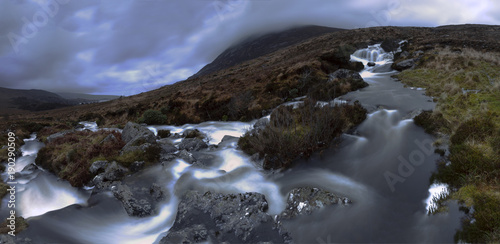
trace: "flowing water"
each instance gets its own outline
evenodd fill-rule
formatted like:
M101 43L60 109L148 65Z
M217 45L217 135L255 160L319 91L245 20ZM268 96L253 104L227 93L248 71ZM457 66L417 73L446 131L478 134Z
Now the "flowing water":
M219 144L218 148L205 153L212 158L209 166L204 169L194 167L180 159L152 167L123 180L129 182L154 182L165 187L167 197L160 206L157 215L144 218L129 217L119 202L108 192L91 195L91 189L76 189L43 170L21 171L27 165L34 162L37 152L44 145L32 137L22 148L23 156L17 160L16 169L19 173L18 210L28 220L30 227L20 235L42 242L81 243L152 243L161 239L173 224L179 199L187 190L212 191L228 193L258 192L264 194L269 203L269 214L277 214L284 210L287 192L296 187L313 186L348 196L354 203L344 207L337 206L327 207L308 216L301 216L283 223L297 243L364 242L452 242L455 231L459 226L460 215L456 204L449 204L450 213L428 216L427 212L433 194L438 194L443 187L439 185L430 186L429 179L438 158L431 144L432 138L414 124L411 116L412 112L422 109L432 109L434 105L421 89L406 88L390 76L396 73L391 70L392 54L384 52L378 44L353 53L352 59L363 62L367 68L360 73L370 86L337 99L334 103L358 100L371 112L353 135L344 134L340 144L299 163L294 168L278 174L268 174L259 169L249 157L236 148L236 140L221 141L225 135L239 137L252 127L253 123L231 122L207 122L196 125L172 126L152 126L148 128L156 133L160 129L170 129L174 134L195 128L207 134L210 144ZM95 123L82 123L88 129L97 130ZM2 203L1 217L5 217L6 199ZM173 144L179 144L181 139L170 139ZM368 67L368 62L374 62L376 66Z

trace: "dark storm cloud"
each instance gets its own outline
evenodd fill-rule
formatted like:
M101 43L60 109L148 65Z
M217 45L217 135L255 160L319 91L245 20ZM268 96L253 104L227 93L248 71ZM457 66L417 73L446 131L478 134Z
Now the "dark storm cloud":
M472 23L498 23L498 4L491 1L429 1L412 1L408 0L376 1L360 0L356 1L298 0L136 0L79 1L75 0L2 0L0 10L0 86L23 89L34 88L51 90L126 95L134 94L187 78L231 45L252 35L281 30L294 26L312 24L343 28L356 28L387 25L402 25L433 26L445 24ZM35 31L29 28L37 24Z

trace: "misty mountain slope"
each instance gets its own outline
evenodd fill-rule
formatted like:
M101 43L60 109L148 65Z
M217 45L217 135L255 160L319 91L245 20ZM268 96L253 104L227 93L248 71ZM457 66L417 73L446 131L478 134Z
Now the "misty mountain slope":
M274 52L278 50L292 45L297 44L310 38L316 37L324 34L343 30L344 29L316 26L303 26L284 31L275 33L267 34L263 36L250 38L242 42L227 49L212 62L204 67L192 77L196 77L209 74L217 71L222 70L249 60Z
M311 71L311 77L318 79L326 79L328 70L322 68L322 56L333 53L341 47L346 45L361 48L369 44L379 43L386 39L401 40L407 40L416 47L423 49L438 47L462 48L467 47L480 51L484 50L500 52L500 26L478 25L459 25L434 28L424 27L376 27L333 32L306 40L300 43L283 48L273 52L206 75L201 75L153 90L129 97L125 97L102 103L97 103L79 106L78 109L71 107L31 114L23 114L23 119L34 119L48 116L65 120L76 121L81 116L92 113L102 115L105 124L124 124L128 121L137 119L148 109L163 111L167 117L167 122L177 124L221 119L224 114L233 119L251 119L253 115L261 116L263 111L283 102L307 71ZM245 56L243 50L254 50L244 45L240 49L243 53L236 53L235 56ZM248 110L252 112L251 117L243 117Z

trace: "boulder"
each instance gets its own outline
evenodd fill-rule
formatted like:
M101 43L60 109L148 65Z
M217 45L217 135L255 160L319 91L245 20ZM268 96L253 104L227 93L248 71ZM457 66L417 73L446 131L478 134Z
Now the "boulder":
M145 142L154 143L156 140L154 133L145 127L133 122L128 122L124 128L122 132L122 140L127 144L133 140L139 138L144 140Z
M329 77L328 81L330 82L336 79L344 79L351 78L355 80L363 80L360 74L357 72L351 70L345 69L338 69L338 70L330 74L329 73Z
M179 150L185 150L190 151L195 150L193 151L198 151L202 149L208 148L208 145L202 140L198 138L184 138L178 146Z
M75 132L75 130L67 130L59 132L58 132L54 134L49 135L47 138L47 142L49 143L53 141L57 138L59 138L65 136L67 134Z
M114 181L118 180L122 178L128 173L128 169L127 169L120 165L118 165L116 161L113 161L110 165L106 167L105 171L103 174L103 180L106 181Z
M162 150L162 154L170 154L174 153L179 150L173 145L169 143L159 143L160 146Z
M167 236L160 240L160 244L171 243L185 243L202 242L219 243L223 242L232 243L287 243L291 242L291 238L288 232L281 227L277 227L272 217L266 213L268 205L264 195L258 193L230 194L223 194L207 192L205 194L194 191L189 191L182 199L178 207L177 215L174 223Z
M377 64L373 62L369 62L368 61L367 66L370 66L371 67L376 65Z
M415 60L413 59L407 59L393 64L392 67L394 69L399 71L403 71L404 70L413 68L415 65Z
M103 161L99 160L94 162L93 162L91 166L89 167L89 171L93 174L97 174L103 172L105 172L104 171L108 165L108 161Z
M112 134L110 134L104 138L100 143L101 144L108 142L118 142L118 139Z
M149 200L140 194L133 193L133 192L128 185L125 185L118 182L118 183L110 187L113 193L116 198L122 202L124 208L129 216L139 217L143 217L150 216L153 212L153 207ZM142 196L136 196L140 195Z
M188 129L183 132L182 137L187 138L197 138L201 139L206 138L206 135L198 130L199 129Z

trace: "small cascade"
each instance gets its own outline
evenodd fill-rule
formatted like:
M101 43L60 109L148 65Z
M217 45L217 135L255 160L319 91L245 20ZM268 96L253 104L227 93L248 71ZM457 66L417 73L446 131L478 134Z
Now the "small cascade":
M392 61L393 57L394 57L392 53L388 53L384 51L380 44L376 44L374 45L368 46L367 48L358 50L353 54L351 56L351 60L354 61L362 62L366 67L369 62L372 62L376 64L384 64L388 62Z

